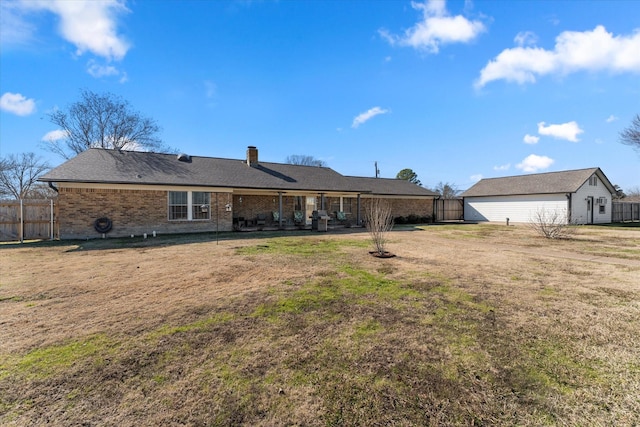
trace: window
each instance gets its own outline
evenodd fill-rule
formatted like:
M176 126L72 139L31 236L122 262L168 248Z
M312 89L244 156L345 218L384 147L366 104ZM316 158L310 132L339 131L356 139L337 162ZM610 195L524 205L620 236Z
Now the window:
M206 220L210 218L210 193L206 192L193 192L192 201L193 199L192 212L192 219L197 220Z
M210 219L210 193L206 192L170 191L168 194L168 214L169 220L206 220Z
M594 175L589 178L589 185L592 186L597 186L597 181L598 181L596 176Z
M169 220L184 220L188 219L188 192L169 192Z
M599 208L599 214L605 214L606 212L606 205L600 205Z

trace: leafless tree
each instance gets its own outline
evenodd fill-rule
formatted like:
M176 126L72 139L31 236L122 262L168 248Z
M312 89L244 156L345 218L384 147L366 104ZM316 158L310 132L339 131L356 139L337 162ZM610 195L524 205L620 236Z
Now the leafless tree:
M455 184L439 182L435 187L433 191L439 194L442 198L447 199L453 199L457 197L460 191Z
M317 159L312 156L306 155L290 155L285 159L285 163L289 164L298 165L312 166L323 167L327 167L327 163L323 160Z
M50 169L50 166L39 158L33 153L23 153L19 155L10 155L0 159L0 197L4 198L23 199L32 196L34 191L39 188L37 181L38 177Z
M388 201L378 198L371 198L365 205L364 218L367 230L375 247L375 252L382 257L386 252L387 234L393 226L393 219L391 206Z
M538 234L549 239L565 239L570 237L575 234L578 230L574 223L568 220L566 210L548 210L540 207L533 215L529 223L530 228Z
M640 114L637 114L629 127L623 130L620 134L620 139L622 143L631 146L640 153Z
M141 150L150 151L164 148L160 139L156 135L161 129L154 120L143 116L132 108L129 103L118 96L110 93L98 94L88 90L80 90L80 100L70 105L67 111L57 109L48 115L52 123L60 127L62 138L49 141L45 147L49 150L67 159L72 157L90 148L96 147L123 150Z

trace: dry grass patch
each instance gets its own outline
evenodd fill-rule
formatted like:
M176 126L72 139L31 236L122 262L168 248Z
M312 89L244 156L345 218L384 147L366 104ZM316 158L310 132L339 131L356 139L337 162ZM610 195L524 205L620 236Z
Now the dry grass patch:
M490 225L434 227L389 233L389 249L399 256L385 261L368 256L370 241L365 233L285 235L259 234L246 239L226 238L217 243L208 236L183 236L151 241L105 241L3 246L0 282L0 425L178 425L633 425L640 422L640 303L640 265L627 252L608 250L605 264L588 248L613 248L615 240L631 251L639 250L640 231L584 227L576 239L545 245L526 228Z

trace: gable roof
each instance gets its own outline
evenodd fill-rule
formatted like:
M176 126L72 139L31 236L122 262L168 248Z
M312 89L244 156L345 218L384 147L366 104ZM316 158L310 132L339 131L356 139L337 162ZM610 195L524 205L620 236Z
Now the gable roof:
M52 182L70 182L116 184L223 187L262 190L369 193L378 187L367 178L361 179L346 177L327 167L308 166L263 162L250 166L243 160L192 156L188 157L188 161L179 161L177 155L146 152L123 151L92 148L81 153L42 176L39 181ZM395 184L387 184L389 188L394 188L398 191L384 194L403 195L408 194L424 196L433 195L429 190L405 189L407 184L422 188L401 180L383 180L399 182Z
M605 185L610 192L614 192L613 187L608 179L598 167L584 169L515 176L482 179L462 194L462 197L493 196L504 195L548 194L567 193L572 193L577 191L593 174L597 174L600 179Z

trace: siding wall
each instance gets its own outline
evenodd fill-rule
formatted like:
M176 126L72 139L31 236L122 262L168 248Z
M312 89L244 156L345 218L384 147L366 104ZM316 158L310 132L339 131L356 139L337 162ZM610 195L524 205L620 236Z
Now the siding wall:
M529 223L539 209L543 209L548 212L564 212L566 216L568 205L568 200L565 194L548 194L542 195L502 196L472 197L464 198L464 218L468 221L483 221L506 222L506 218L515 223Z
M579 224L596 223L610 223L612 218L612 200L611 193L598 177L596 185L589 185L588 181L580 187L578 191L572 195L572 221ZM604 205L605 211L602 215L599 212L599 206L595 201L601 197L605 197L608 202ZM593 222L591 222L588 207L588 197L593 197Z

